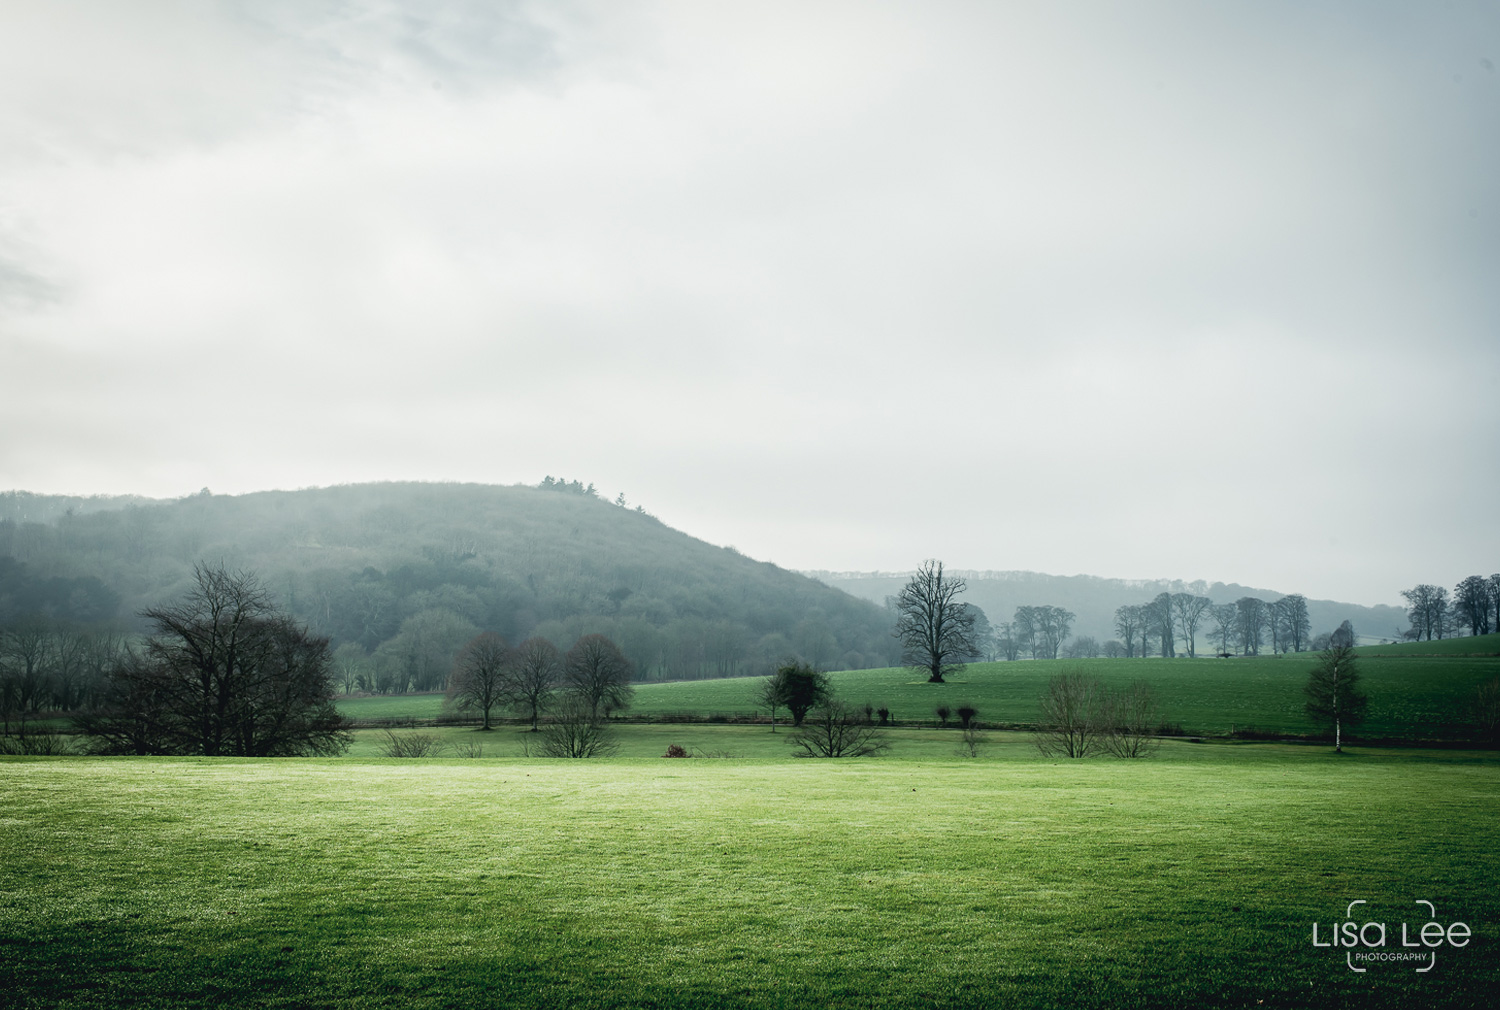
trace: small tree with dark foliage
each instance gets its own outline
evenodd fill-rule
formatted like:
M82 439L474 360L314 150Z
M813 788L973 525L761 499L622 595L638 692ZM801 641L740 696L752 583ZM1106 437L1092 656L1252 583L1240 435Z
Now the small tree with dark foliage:
M771 677L767 689L792 715L794 727L800 727L808 712L814 707L831 697L827 677L803 662L786 662Z
M1356 689L1358 678L1353 644L1335 644L1320 654L1317 664L1311 672L1305 690L1307 697L1306 712L1318 725L1332 728L1336 752L1341 752L1341 730L1343 725L1356 726L1363 719L1368 699Z

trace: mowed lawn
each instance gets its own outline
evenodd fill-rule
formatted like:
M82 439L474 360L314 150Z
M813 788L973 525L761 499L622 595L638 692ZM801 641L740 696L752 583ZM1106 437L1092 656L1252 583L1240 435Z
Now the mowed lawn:
M1149 760L1046 761L1020 735L996 734L979 760L952 757L953 732L901 730L888 757L839 761L796 760L764 727L624 727L620 758L571 762L514 756L518 732L483 733L497 757L461 760L0 759L0 1002L15 1006L591 1006L595 1007L1488 1006L1497 981L1496 825L1500 823L1500 766L1492 753L1356 750L1338 757L1322 746L1167 743ZM1355 975L1340 952L1311 946L1312 922L1331 924L1358 898L1390 923L1426 921L1422 898L1475 932L1466 949L1445 949L1429 974L1387 964ZM740 758L677 761L646 756L691 735L694 747Z

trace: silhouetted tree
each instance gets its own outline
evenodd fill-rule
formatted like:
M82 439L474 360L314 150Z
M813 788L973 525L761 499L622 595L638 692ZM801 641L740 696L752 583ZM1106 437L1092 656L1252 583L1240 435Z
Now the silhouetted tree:
M826 675L801 662L789 662L782 665L770 679L770 690L774 691L782 707L786 707L792 716L794 727L800 727L809 710L831 697L831 693Z
M1238 607L1234 604L1214 605L1211 614L1215 625L1213 637L1221 654L1227 654L1231 652L1237 638L1238 618Z
M1149 604L1145 605L1144 612L1150 627L1160 645L1161 658L1172 658L1176 656L1172 599L1170 594L1162 592Z
M586 701L595 716L628 708L634 693L630 683L632 666L614 642L602 634L589 634L579 638L566 655L564 681L567 688Z
M1104 691L1097 680L1075 670L1053 677L1041 699L1039 725L1034 741L1041 754L1078 758L1084 757L1098 749L1105 727L1103 716Z
M1237 615L1237 633L1242 655L1258 655L1263 639L1267 616L1267 609L1264 601L1253 597L1244 597L1236 601Z
M1137 654L1137 643L1144 621L1143 608L1139 605L1126 605L1117 608L1115 612L1115 629L1120 638L1127 658L1134 658ZM1143 648L1140 654L1144 655Z
M1356 689L1358 678L1353 646L1335 645L1319 655L1318 663L1310 673L1305 692L1308 697L1306 708L1308 714L1318 725L1332 727L1336 751L1341 751L1341 729L1344 724L1355 726L1362 721L1367 704L1367 697Z
M554 709L543 733L539 749L544 756L580 759L611 754L617 749L613 731L591 706L590 700L578 692L568 691Z
M798 731L787 741L799 749L795 756L830 758L872 756L885 750L889 747L883 731L836 699L828 697L814 707Z
M973 632L975 615L972 609L956 600L966 587L963 580L944 576L942 562L930 559L921 566L896 599L897 625L894 633L903 645L902 662L910 666L928 671L928 683L943 683L946 675L961 670L967 662L979 655Z
M1284 648L1294 652L1304 651L1309 646L1310 621L1306 598L1300 594L1291 594L1277 601L1274 607L1273 620L1277 623L1279 630L1278 637Z
M1462 624L1467 626L1471 635L1489 634L1490 628L1490 615L1491 603L1489 581L1482 577L1475 575L1464 579L1455 587L1453 595L1453 610Z
M508 666L504 694L509 704L521 711L530 722L532 732L537 732L541 713L556 691L562 671L562 664L557 650L550 641L539 637L533 637L523 642L515 651Z
M1408 614L1411 626L1410 638L1430 640L1443 638L1448 625L1447 591L1444 587L1430 584L1421 584L1400 593L1408 603Z
M271 756L339 753L349 744L348 723L334 709L332 668L327 639L316 638L272 605L269 594L253 574L200 565L195 570L195 586L180 603L143 611L154 630L140 653L131 653L112 670L103 705L77 719L80 730L99 739L104 749L144 753L187 753L208 755Z
M512 651L502 637L492 632L484 632L470 641L463 649L455 661L448 688L448 702L460 710L481 712L483 732L492 730L491 717L492 710L505 704L509 662Z
M1187 647L1189 658L1196 657L1196 634L1204 616L1213 606L1212 601L1208 598L1188 593L1174 593L1170 598L1171 611L1176 628Z

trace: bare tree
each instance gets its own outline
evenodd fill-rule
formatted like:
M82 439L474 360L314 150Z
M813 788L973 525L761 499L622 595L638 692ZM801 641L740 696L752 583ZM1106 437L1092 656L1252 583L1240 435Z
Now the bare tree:
M580 759L611 754L617 749L612 729L595 712L587 698L574 692L567 692L555 708L543 734L539 750L544 756Z
M635 691L630 684L632 665L612 640L600 633L581 636L566 655L564 680L567 688L587 700L594 715L608 714L628 707Z
M1154 735L1158 722L1157 708L1153 692L1147 682L1137 679L1121 690L1107 693L1103 715L1106 731L1103 741L1104 750L1115 756L1125 758L1143 757L1155 750L1159 743Z
M890 747L883 731L836 699L829 698L811 711L799 730L788 741L798 748L795 756L832 758L870 756L883 752Z
M1023 643L1029 646L1034 659L1056 659L1076 617L1074 613L1060 607L1048 605L1018 607L1014 616L1014 624Z
M1171 610L1176 628L1187 647L1188 657L1196 657L1196 634L1206 612L1210 610L1213 604L1208 598L1188 593L1174 593L1170 598Z
M1227 654L1231 652L1237 636L1238 610L1234 604L1214 605L1210 613L1215 625L1212 638L1221 654Z
M531 723L531 731L537 733L541 714L558 687L562 666L556 647L545 638L533 637L523 642L515 651L508 667L504 695L510 705L522 711Z
M1142 605L1126 605L1115 609L1115 629L1121 640L1127 658L1134 658L1137 654L1137 640L1142 630L1145 620ZM1144 656L1143 643L1140 654Z
M928 671L928 683L943 683L946 675L959 671L979 653L974 638L974 612L956 598L966 587L963 579L945 577L941 561L927 560L916 572L896 599L897 623L894 634L903 645L902 662L910 666Z
M1014 622L1005 622L1000 625L996 638L996 648L1006 661L1017 661L1022 645L1017 635L1016 628Z
M1171 595L1165 592L1160 594L1149 604L1144 607L1145 616L1160 645L1161 658L1175 658L1176 654L1172 602Z
M272 606L269 594L253 574L200 565L195 571L195 587L180 602L143 612L155 629L141 654L129 654L110 674L111 683L101 706L77 719L80 729L96 737L106 749L145 753L192 753L206 755L274 756L340 753L349 743L347 723L334 709L332 672L327 639L315 638Z
M1245 597L1236 601L1237 617L1237 636L1243 655L1258 655L1263 639L1267 615L1267 609L1264 601L1253 597Z
M1441 640L1447 627L1447 590L1443 587L1430 584L1421 584L1400 593L1408 603L1408 615L1412 626L1413 638L1431 640L1435 637Z
M1073 639L1063 648L1062 653L1066 658L1074 659L1097 658L1101 652L1101 646L1094 637L1084 635Z
M470 641L463 649L455 661L448 687L447 698L449 703L460 710L481 712L483 731L490 731L492 710L506 703L511 650L502 637L492 632L484 632Z
M759 682L753 693L753 700L757 705L765 707L769 710L771 721L771 732L776 732L776 712L784 706L782 688L774 674Z
M1034 743L1043 755L1082 758L1099 749L1103 728L1104 693L1097 680L1075 670L1052 677L1041 701L1041 717Z
M1463 579L1455 588L1453 594L1453 609L1459 621L1468 628L1471 635L1481 635L1490 633L1490 589L1488 579L1475 575Z
M1285 649L1294 652L1303 652L1309 646L1310 621L1306 597L1300 594L1291 594L1277 601L1273 618L1280 628L1279 639Z

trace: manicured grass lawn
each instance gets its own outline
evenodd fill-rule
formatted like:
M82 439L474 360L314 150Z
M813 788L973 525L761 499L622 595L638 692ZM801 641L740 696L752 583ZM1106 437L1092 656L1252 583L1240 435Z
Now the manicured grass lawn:
M1339 757L1319 746L1167 743L1154 759L1044 761L1021 735L997 734L980 760L952 758L953 732L900 731L890 757L836 762L797 760L762 726L628 726L616 759L559 762L510 755L469 760L0 759L0 994L13 1006L593 1006L597 1007L1488 1006L1495 981L1500 764L1487 753L1357 750ZM1390 965L1354 975L1339 952L1311 947L1311 923L1333 923L1360 897L1388 921L1425 922L1418 898L1475 931L1466 949L1444 951L1430 974ZM656 759L670 741L742 756L723 760ZM497 739L497 752L516 745L516 731L443 731Z

